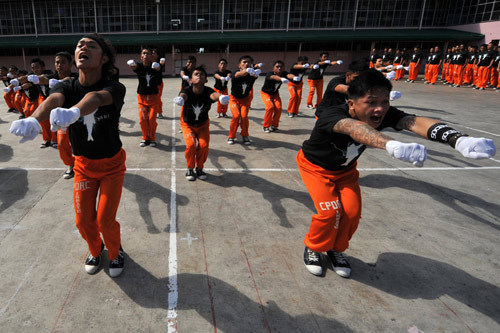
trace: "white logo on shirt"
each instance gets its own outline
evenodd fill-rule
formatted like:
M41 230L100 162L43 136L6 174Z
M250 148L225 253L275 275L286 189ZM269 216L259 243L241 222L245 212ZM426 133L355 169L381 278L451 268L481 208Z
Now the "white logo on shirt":
M243 93L241 94L245 95L248 85L247 83L242 83L242 87Z
M150 85L151 76L149 73L145 75L145 76L147 83L148 88Z
M83 116L83 124L86 126L88 135L87 140L88 141L93 141L92 131L95 124L95 119L94 115L97 110L97 108L95 111L87 115Z
M276 83L275 86L275 90L274 88L275 91L278 90L281 84L282 83Z
M343 163L342 166L346 166L349 165L350 162L361 154L360 148L361 148L365 145L361 144L358 144L354 142L352 142L352 143L348 145L346 153L344 157L347 159L346 162Z
M193 105L193 109L196 116L196 119L194 120L198 121L199 117L199 116L201 113L204 105L202 103L201 107L200 105Z

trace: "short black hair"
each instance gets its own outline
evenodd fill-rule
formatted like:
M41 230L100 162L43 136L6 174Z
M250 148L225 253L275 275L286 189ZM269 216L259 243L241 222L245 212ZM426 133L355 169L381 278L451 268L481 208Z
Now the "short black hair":
M43 60L37 57L38 58L35 58L31 59L31 60L30 64L37 63L41 65L43 67L45 67L45 64Z
M299 56L298 58L298 62L299 61L307 62L308 61L308 57L306 56Z
M327 55L328 57L329 53L329 52L324 51L320 53L320 57L324 55Z
M196 57L192 55L187 57L189 58L187 59L188 61L196 63L197 61Z
M195 71L199 71L203 73L205 76L206 77L208 76L204 65L199 65L201 66L198 66L193 70L191 75L193 75Z
M241 63L242 60L246 59L250 60L251 63L253 63L254 59L249 55L244 55L240 57L238 61L238 63Z
M62 57L66 58L70 63L72 61L72 57L70 53L66 51L62 51L57 53L56 52L55 57Z
M228 62L225 58L221 58L218 63L219 63L223 61L227 64Z
M361 98L371 91L376 88L386 88L390 92L392 89L392 84L381 72L374 69L369 69L369 70L362 72L355 78L350 82L348 90L348 95L349 99L358 100L356 99Z
M0 70L4 70L7 71L8 70L7 67L3 66L1 68L0 66Z
M277 64L282 64L280 65L284 66L284 62L281 60L277 60L273 63L273 67Z
M359 73L365 71L369 69L369 65L368 64L369 60L366 58L361 58L363 59L358 59L351 62L348 67L348 72L353 73Z

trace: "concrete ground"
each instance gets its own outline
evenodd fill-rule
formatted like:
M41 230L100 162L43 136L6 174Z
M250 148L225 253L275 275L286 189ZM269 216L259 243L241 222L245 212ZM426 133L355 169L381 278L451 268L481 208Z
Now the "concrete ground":
M314 125L313 112L305 108L306 86L299 118L281 117L280 133L262 132L264 109L259 91L264 79L258 79L249 120L252 146L241 145L241 136L233 147L226 143L230 118L215 119L215 104L212 109L210 152L206 167L208 180L191 182L185 179L184 141L178 130L179 109L174 110L171 101L178 91L179 79L165 79L164 106L166 119L158 120L158 147L139 148L140 130L135 93L137 79L122 79L128 90L122 114L121 131L128 167L117 217L122 227L122 245L127 254L125 272L118 278L109 277L106 258L102 271L90 277L82 267L88 251L75 226L72 199L72 181L61 178L65 169L55 148L39 149L41 138L22 144L7 130L15 118L0 101L0 332L371 332L406 332L418 329L425 332L500 332L500 195L500 158L468 161L448 146L424 140L408 133L385 132L400 141L426 143L430 157L422 169L388 157L384 150L368 149L358 161L363 198L363 218L347 252L353 268L351 279L342 279L329 268L323 277L312 276L303 265L303 239L315 209L298 173L294 157ZM394 87L404 95L392 104L408 112L438 118L469 135L489 137L500 146L500 93L439 85L430 86L419 83L394 82ZM282 104L287 105L289 91L281 87Z

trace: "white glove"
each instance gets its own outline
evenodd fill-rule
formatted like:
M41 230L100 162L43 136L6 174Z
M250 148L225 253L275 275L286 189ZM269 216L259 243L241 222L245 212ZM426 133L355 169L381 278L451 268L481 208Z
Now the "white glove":
M395 140L391 140L386 143L386 150L391 157L407 162L417 162L413 164L416 166L423 166L423 162L427 159L427 154L426 147L417 143L403 143Z
M3 91L6 93L10 92L11 89L9 87L5 87L4 86Z
M302 65L304 69L305 68L306 69L310 67L310 65L311 64L307 63Z
M473 159L484 159L492 157L496 154L496 148L493 140L484 138L478 138L463 136L458 139L454 148L461 153L465 157Z
M130 67L135 66L136 66L136 62L132 59L131 59L127 61L127 65L132 66Z
M403 68L407 71L411 70L410 69L410 67L408 66Z
M255 75L255 70L252 68L248 68L247 67L246 72L252 75Z
M313 69L318 69L320 66L318 64L314 64L316 65L313 65Z
M258 76L260 75L262 71L260 70L262 69L256 69L255 71L255 75Z
M161 58L160 60L160 64L163 65L165 64L166 60L165 58Z
M186 81L189 81L190 77L189 79L189 76L185 75L181 77L183 78L182 79Z
M299 82L301 79L299 76L294 76L293 81Z
M395 67L397 68L395 69L399 70L404 68L404 66L403 65L399 65Z
M338 60L335 62L339 65L340 65L344 62L342 60Z
M228 76L226 77L225 78L226 83L227 82L231 80L231 78L232 77Z
M49 88L51 89L58 83L63 81L55 79L50 79L49 82Z
M262 67L263 65L263 63L258 63L257 65L258 67Z
M324 63L329 64L331 63L331 60L325 60Z
M152 63L152 68L155 69L159 68L161 65L159 63L155 62Z
M390 101L392 101L398 99L402 97L402 93L399 91L391 91L390 94Z
M14 86L13 89L14 92L16 92L22 89L22 87L20 86Z
M389 65L385 67L387 68L385 69L391 69L395 66L391 65Z
M390 71L392 72L387 73L386 78L389 80L393 80L395 78L396 74L396 72L394 71Z
M290 81L289 80L285 78L281 78L281 82L286 84Z
M10 79L14 77L15 76L11 73L7 73L6 77L7 75L7 78L11 78Z
M27 118L18 120L12 122L10 129L11 133L18 136L22 136L20 143L22 143L29 140L33 140L38 134L42 132L42 127L36 119L32 117Z
M37 75L28 75L27 79L28 81L33 83L35 84L39 84L39 79Z
M80 117L80 109L76 107L66 108L58 107L51 110L50 114L50 118L51 132L55 132L59 129L67 128L70 125L76 122Z
M227 105L228 104L230 99L228 95L221 95L219 98L219 102L223 105Z
M179 106L183 106L184 104L184 99L180 96L178 96L173 99L173 103Z
M13 85L14 86L19 86L19 82L18 79L12 79L9 84Z

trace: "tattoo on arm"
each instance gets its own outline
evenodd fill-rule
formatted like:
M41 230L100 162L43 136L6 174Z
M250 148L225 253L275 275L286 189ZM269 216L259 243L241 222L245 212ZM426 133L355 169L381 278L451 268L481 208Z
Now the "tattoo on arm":
M381 133L370 126L364 123L357 120L351 119L346 118L341 120L334 125L333 130L335 132L343 134L348 135L357 142L372 147L385 149L385 146L388 141L393 140L392 138L386 135Z
M411 131L415 124L415 116L407 116L399 120L399 121L396 126L397 129L407 130Z

